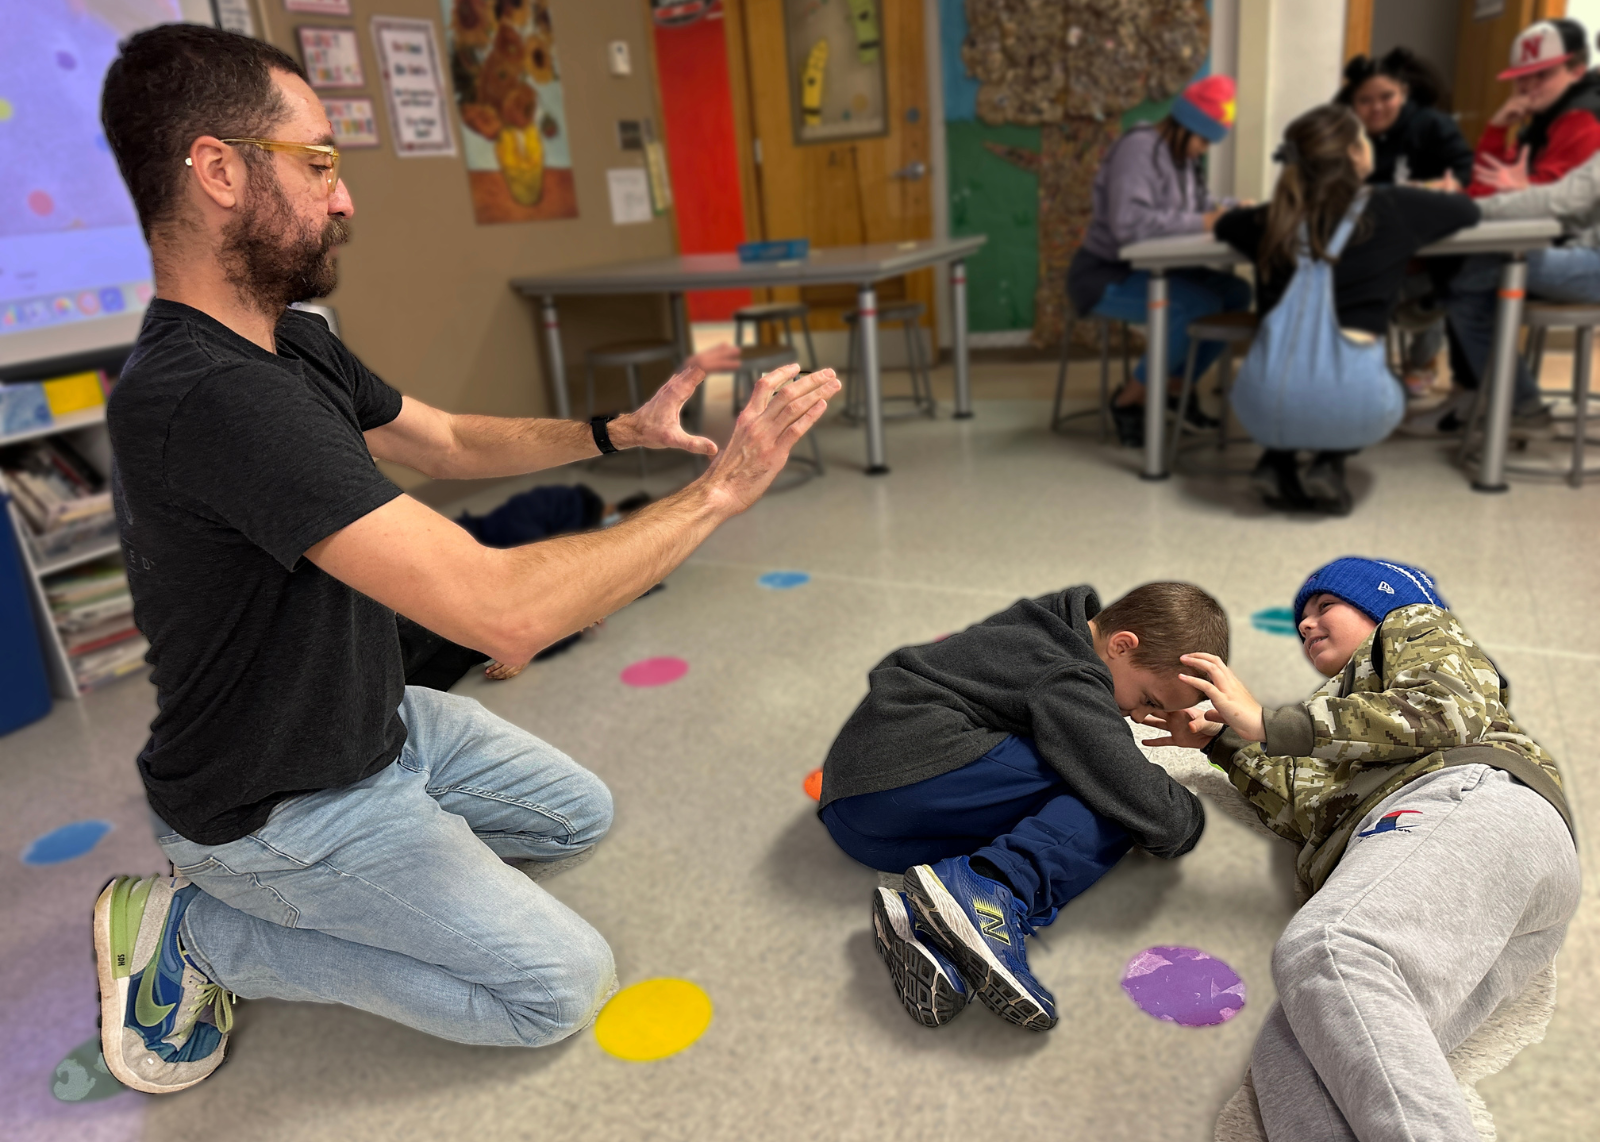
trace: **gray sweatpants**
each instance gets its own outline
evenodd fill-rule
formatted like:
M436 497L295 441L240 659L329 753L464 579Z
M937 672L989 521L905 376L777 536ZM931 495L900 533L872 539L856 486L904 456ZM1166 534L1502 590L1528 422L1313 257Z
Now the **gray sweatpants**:
M1461 1142L1477 1138L1465 1100L1445 1056L1555 956L1579 900L1579 866L1571 835L1554 807L1504 772L1473 764L1428 774L1384 801L1365 818L1332 876L1293 918L1273 952L1272 971L1281 1001L1273 1007L1254 1049L1251 1069L1267 1136L1274 1142L1380 1142Z

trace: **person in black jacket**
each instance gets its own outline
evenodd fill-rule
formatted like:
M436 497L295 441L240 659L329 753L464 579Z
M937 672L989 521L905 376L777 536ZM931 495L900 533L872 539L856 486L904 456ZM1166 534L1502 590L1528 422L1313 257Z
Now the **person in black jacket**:
M1373 186L1437 181L1449 174L1464 187L1472 180L1474 153L1452 116L1437 107L1443 95L1443 84L1430 64L1401 46L1380 57L1357 56L1346 65L1343 84L1334 101L1352 108L1365 129L1373 147L1373 169L1366 181ZM1436 383L1435 363L1445 339L1445 318L1432 275L1421 263L1414 263L1403 284L1399 309L1415 332L1407 344L1403 372L1408 397L1416 401L1431 399Z
M961 1011L971 991L999 1015L1029 1029L1046 1030L1056 1023L1053 998L1028 971L1023 938L1109 870L1134 843L1162 859L1180 856L1195 846L1205 823L1200 801L1142 754L1125 719L1165 725L1165 714L1193 704L1199 692L1178 678L1181 654L1204 649L1226 660L1229 642L1227 617L1214 598L1188 583L1158 582L1139 587L1102 611L1096 591L1085 585L1026 600L940 642L897 649L869 672L870 691L843 727L824 762L819 815L837 844L852 857L883 872L905 872L905 893L879 888L872 904L877 945L909 1014L927 1027L941 1026Z

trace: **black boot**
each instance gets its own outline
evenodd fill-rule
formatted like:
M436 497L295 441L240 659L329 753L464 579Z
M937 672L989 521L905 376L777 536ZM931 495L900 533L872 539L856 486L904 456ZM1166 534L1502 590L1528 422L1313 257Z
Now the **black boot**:
M1312 508L1312 501L1301 485L1295 451L1266 449L1251 474L1252 486L1258 491L1269 508L1282 511L1303 511Z
M1121 405L1116 402L1123 390L1119 389L1112 397L1111 413L1119 444L1125 447L1140 448L1144 447L1144 425L1145 407L1143 403Z
M1301 481L1304 492L1309 495L1317 509L1331 515L1346 516L1352 511L1353 499L1347 485L1345 467L1346 452L1325 451L1317 453Z

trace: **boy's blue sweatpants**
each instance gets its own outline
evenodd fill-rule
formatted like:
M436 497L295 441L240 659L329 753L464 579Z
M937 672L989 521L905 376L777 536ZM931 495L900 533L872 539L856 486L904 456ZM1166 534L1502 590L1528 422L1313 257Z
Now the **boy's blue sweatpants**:
M958 856L981 856L1001 871L1036 925L1049 924L1058 909L1092 885L1127 852L1133 843L1124 828L1097 814L1069 792L1061 777L1039 756L1031 740L1013 735L967 766L907 786L834 800L819 813L835 842L854 859L879 870L899 873L910 867Z

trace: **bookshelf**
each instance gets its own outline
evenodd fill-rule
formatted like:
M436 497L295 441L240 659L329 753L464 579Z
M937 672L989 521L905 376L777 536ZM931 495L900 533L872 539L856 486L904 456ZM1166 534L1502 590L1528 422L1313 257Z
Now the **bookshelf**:
M29 579L35 620L53 694L59 699L74 699L105 682L143 668L142 660L113 675L105 676L86 689L80 688L67 638L54 620L49 592L53 583L59 583L65 574L97 564L120 567L121 555L115 525L94 528L66 550L45 552L25 515L11 496L6 505ZM60 436L101 475L109 477L112 453L103 405L56 417L53 423L0 437L0 449L32 440Z

